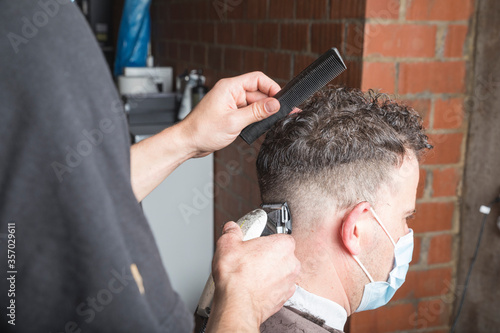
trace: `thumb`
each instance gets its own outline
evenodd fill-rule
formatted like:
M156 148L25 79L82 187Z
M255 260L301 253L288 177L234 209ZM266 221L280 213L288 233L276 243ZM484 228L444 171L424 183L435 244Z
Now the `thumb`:
M225 224L223 228L223 235L226 234L232 234L242 240L243 238L243 234L240 227L234 222L230 221Z
M255 102L241 109L240 108L241 113L237 113L244 115L240 118L242 122L241 129L251 124L262 120L278 112L280 108L280 104L278 100L274 98L266 98Z

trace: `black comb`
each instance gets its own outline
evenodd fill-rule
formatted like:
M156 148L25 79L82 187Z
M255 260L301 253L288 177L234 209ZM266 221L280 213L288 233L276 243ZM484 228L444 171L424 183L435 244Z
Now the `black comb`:
M240 135L246 143L251 144L259 137L272 127L272 125L289 114L293 109L301 104L308 98L346 70L346 66L336 48L331 48L317 59L288 83L273 97L279 100L280 104L280 110L275 114L261 121L251 124L242 130Z

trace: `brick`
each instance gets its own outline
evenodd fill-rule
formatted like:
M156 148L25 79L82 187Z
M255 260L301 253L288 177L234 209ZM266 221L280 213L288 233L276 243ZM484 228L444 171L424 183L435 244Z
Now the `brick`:
M361 89L364 91L371 89L379 90L384 93L392 94L395 90L395 64L391 62L384 63L370 62L364 62L363 65L362 80Z
M419 263L420 262L421 252L421 248L422 238L417 236L414 236L414 249L411 264L409 265L415 265Z
M428 256L428 264L447 263L451 261L452 257L452 235L448 234L438 235L433 237L430 241L430 246Z
M169 14L171 19L174 20L186 20L190 19L193 14L191 11L192 7L185 6L188 4L178 2L180 3L171 3L169 6Z
M182 41L184 41L188 39L187 33L187 29L185 29L185 25L180 23L173 23L167 26L170 27L168 34L168 35L170 39L174 39Z
M276 79L291 80L291 54L268 53L267 73L271 78Z
M221 78L220 73L221 72L217 69L213 69L205 67L204 70L203 74L204 74L206 78L206 82L205 85L210 88L211 87Z
M238 1L232 1L234 5L231 5L231 2L227 1L228 7L227 12L227 16L226 14L227 19L236 20L240 20L244 18L246 9L246 1L240 1L242 0Z
M166 5L166 4L155 2L156 3L151 3L151 10L150 14L151 14L152 25L154 25L161 22L166 16L165 14L167 10ZM112 9L116 9L116 4L113 4L114 8Z
M363 55L364 43L364 32L362 24L348 24L347 29L347 38L345 42L345 54L348 56L357 56L361 57Z
M163 41L169 40L171 38L166 37L167 33L166 30L168 25L166 22L160 21L153 21L153 19L152 18L151 25L151 40L154 41L153 44L157 44L160 40Z
M265 54L264 52L256 51L245 51L244 70L245 72L256 71L265 71Z
M297 0L296 5L296 19L326 19L327 15L326 1L322 0Z
M183 44L179 44L179 56L183 59L189 61L191 60L191 44L185 43L181 43Z
M226 48L224 54L224 67L226 70L233 71L240 73L241 73L243 68L244 56L243 51L238 49Z
M414 285L413 294L414 298L421 298L448 294L452 278L452 267L447 267L443 268L432 269L421 271L415 271L415 281Z
M415 216L415 220L411 222L411 227L415 233L420 233L434 231L439 231L450 230L452 225L452 220L455 208L455 204L452 202L437 202L433 203L417 203L416 207L417 211Z
M379 308L373 311L365 311L353 314L350 321L350 332L362 333L367 332L371 333L376 332L391 332L399 330L406 330L414 328L408 319L416 310L415 306L411 304L396 304L398 305L389 304L389 305Z
M448 32L446 36L444 54L445 57L463 57L464 53L464 46L468 30L468 25L450 25L448 28Z
M213 43L215 40L215 25L211 23L202 23L200 27L200 33L201 41L204 43Z
M394 301L404 299L410 299L437 296L447 294L449 290L448 286L451 284L452 272L451 268L441 268L437 269L432 269L420 271L416 270L411 270L408 272L406 280L402 287L397 291L392 300Z
M428 134L429 139L430 143L435 147L431 150L424 156L423 161L424 164L449 164L458 163L461 159L461 150L463 138L463 133L453 133L449 134Z
M294 14L294 6L292 1L288 0L269 0L269 18L274 19L278 19L293 18Z
M206 17L207 19L212 20L216 20L221 21L225 20L226 16L224 7L222 5L221 7L221 2L211 1L205 1L203 2L198 2L200 6L201 6L205 5Z
M436 37L436 33L437 29L435 25L390 24L366 24L365 29L365 47L364 54L368 56L373 55L388 57L434 57L435 53Z
M437 93L460 93L465 91L465 62L461 61L453 61L449 62L433 62L401 63L399 73L399 93L404 94L428 92Z
M431 103L430 99L407 99L409 100L404 100L403 103L411 107L418 112L423 119L423 124L424 128L429 128L430 124L430 113Z
M447 196L456 196L460 180L460 174L456 168L447 168L445 169L435 169L433 172L433 182L432 187L433 191L432 196L434 197Z
M306 51L308 46L309 40L309 24L303 24L291 23L289 24L282 24L280 37L281 43L281 49L299 51Z
M354 87L361 88L363 61L360 59L354 59L352 60L346 60L345 62L348 69L348 75L341 75L331 82L333 82L345 85L349 87Z
M206 51L206 47L203 45L193 45L192 54L193 62L202 67L205 67L206 61L206 56L207 52Z
M208 54L208 65L209 69L221 69L222 65L222 49L218 47L209 47Z
M343 37L343 25L336 23L313 23L311 29L311 46L312 52L321 54L323 53L332 47L339 47L342 43Z
M208 20L209 18L209 14L207 8L207 3L194 3L190 4L194 7L193 18L193 19L199 22Z
M159 64L163 64L166 59L168 59L168 54L167 50L168 46L170 43L164 40L160 40L152 43L152 51L155 56L156 54L156 63Z
M176 60L179 56L179 51L178 44L174 42L169 42L167 45L167 50L168 58Z
M246 8L246 15L247 19L255 20L256 19L266 19L267 17L267 0L252 0L251 4L249 4Z
M433 300L419 302L418 307L418 311L416 315L411 318L415 325L417 329L424 329L428 327L441 326L448 325L450 318L450 310L451 302L446 302L446 298L441 298Z
M425 169L420 169L419 172L419 182L417 188L417 193L416 195L417 199L422 198L425 190L426 180L427 173Z
M366 5L366 17L369 18L395 19L399 17L400 0L367 0Z
M161 30L159 30L159 35L163 36L165 39L170 40L175 39L176 35L174 29L174 23L164 22Z
M254 45L254 24L248 23L235 23L234 28L234 39L233 44L238 45L253 47Z
M217 44L231 44L233 41L233 32L234 28L232 24L230 23L221 23L216 25L217 33L216 32L217 40Z
M473 12L473 0L411 0L408 5L406 17L409 20L441 20L445 21L464 20L468 20Z
M187 40L192 41L199 41L200 39L200 24L193 22L188 23L190 24L186 24L186 27L185 27L187 35Z
M255 45L258 47L268 49L274 49L278 48L279 34L279 25L276 23L257 23L256 26L256 32Z
M365 4L366 0L351 0L347 1L343 0L332 0L331 5L330 18L333 19L350 19L348 18L360 19L364 18L365 12Z
M448 129L459 128L463 125L464 111L464 98L451 98L446 100L442 99L436 100L435 105L434 118L434 122L433 127L436 129Z

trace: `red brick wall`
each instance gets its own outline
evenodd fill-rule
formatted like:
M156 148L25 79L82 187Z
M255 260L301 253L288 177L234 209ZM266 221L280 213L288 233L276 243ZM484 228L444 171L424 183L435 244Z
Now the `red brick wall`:
M336 82L359 87L361 75L362 34L364 15L364 0L341 1L337 0L237 0L227 1L228 5L224 8L224 0L154 0L152 6L154 47L157 64L174 66L178 74L187 68L203 68L209 80L207 84L212 85L220 78L233 76L255 70L263 71L283 85L330 47L338 47L349 68L349 73Z
M415 252L407 281L388 306L352 316L349 332L446 332L449 328L453 301L456 272L459 210L467 128L463 105L466 94L466 70L472 46L470 30L473 3L469 0L232 0L225 9L213 4L223 4L224 0L154 0L152 6L154 50L158 64L174 66L177 74L187 68L204 68L210 86L220 78L260 69L283 85L329 47L336 46L347 61L348 70L339 78L339 82L364 89L377 88L411 104L422 114L435 148L422 165L417 204L417 218L412 224L416 234ZM259 141L250 147L238 139L234 144L215 154L215 238L220 235L220 225L229 220L235 220L260 204L254 161L259 148Z
M466 69L472 48L470 28L474 2L467 0L367 0L365 34L363 57L362 89L378 88L387 93L396 94L397 98L408 102L424 115L426 127L435 149L426 157L421 166L421 178L418 193L416 218L411 224L416 236L416 246L407 281L388 306L377 310L356 314L351 317L351 332L391 332L395 331L422 332L445 332L449 331L455 297L455 281L458 256L457 249L462 175L464 170L465 142L467 131L467 121L464 111L464 101L466 97Z

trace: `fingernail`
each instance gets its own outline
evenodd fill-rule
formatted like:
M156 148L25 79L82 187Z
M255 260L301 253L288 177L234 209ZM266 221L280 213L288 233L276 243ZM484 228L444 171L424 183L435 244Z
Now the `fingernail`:
M265 103L265 108L266 112L270 113L274 113L278 111L280 109L280 105L277 99L271 99Z

